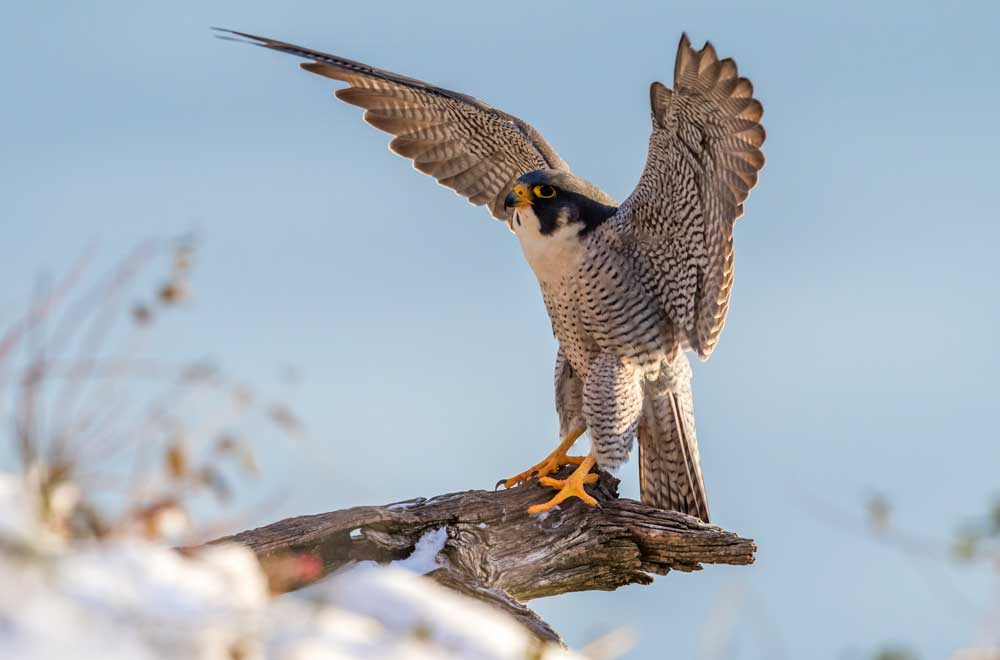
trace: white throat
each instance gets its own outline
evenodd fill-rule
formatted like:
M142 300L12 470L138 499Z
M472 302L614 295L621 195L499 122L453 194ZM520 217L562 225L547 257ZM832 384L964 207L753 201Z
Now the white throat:
M529 205L515 210L516 216L511 224L519 240L526 259L534 272L540 284L555 284L575 271L583 255L583 243L578 236L580 227L565 222L564 218L560 218L559 227L550 235L543 235L540 231L540 224L533 210Z

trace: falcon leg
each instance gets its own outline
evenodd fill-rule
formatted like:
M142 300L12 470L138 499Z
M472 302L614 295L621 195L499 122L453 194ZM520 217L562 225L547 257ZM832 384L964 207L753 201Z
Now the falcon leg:
M551 499L545 503L529 507L528 514L534 514L544 512L554 508L570 497L577 497L590 506L595 506L598 502L584 490L584 485L596 483L599 478L598 474L589 472L596 463L595 459L591 452L582 462L572 474L565 481L547 477L540 479L542 485L559 489L558 493Z
M522 473L498 483L509 489L515 486L526 482L535 477L544 477L556 471L564 465L580 465L585 459L581 456L570 456L566 453L579 437L584 433L584 430L570 432L555 450L540 462Z

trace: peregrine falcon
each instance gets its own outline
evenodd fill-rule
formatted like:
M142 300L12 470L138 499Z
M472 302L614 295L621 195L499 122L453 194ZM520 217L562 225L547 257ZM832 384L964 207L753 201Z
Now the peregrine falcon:
M559 347L555 367L555 396L562 442L550 455L528 470L500 482L509 488L536 478L558 492L547 502L529 508L532 513L550 510L571 496L596 505L583 486L596 482L593 466L612 470L626 461L638 436L641 500L649 505L687 513L708 522L709 512L696 441L688 350L706 360L717 344L725 321L734 277L733 227L764 163L762 109L749 80L740 76L732 59L720 59L710 42L697 51L682 34L676 57L673 90L656 81L650 87L652 131L645 168L634 191L622 204L575 174L532 126L475 98L351 60L272 39L221 29L223 35L307 59L303 69L348 84L334 93L340 100L364 108L366 122L395 136L388 146L415 166L508 224L537 278ZM585 456L567 455L574 442L589 429L592 450ZM577 466L565 480L548 477L564 465Z

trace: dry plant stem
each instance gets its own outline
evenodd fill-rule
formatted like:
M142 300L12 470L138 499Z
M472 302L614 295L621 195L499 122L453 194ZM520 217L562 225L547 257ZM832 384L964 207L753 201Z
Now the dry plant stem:
M618 479L602 472L598 483L587 488L599 502L595 508L572 499L546 514L528 515L527 508L551 498L551 489L540 487L536 481L505 491L468 491L377 507L369 506L287 519L212 542L240 542L255 551L267 571L269 560L296 554L312 554L322 561L322 576L353 562L368 560L386 562L406 558L424 533L445 526L449 538L439 558L442 568L430 574L435 580L512 613L539 638L558 641L557 634L519 601L576 591L613 590L628 584L650 584L653 574L666 574L669 570L694 571L706 563L746 565L754 562L754 542L681 513L655 509L631 500L617 498ZM305 584L284 581L278 590L289 590ZM556 474L564 478L573 470L572 465Z

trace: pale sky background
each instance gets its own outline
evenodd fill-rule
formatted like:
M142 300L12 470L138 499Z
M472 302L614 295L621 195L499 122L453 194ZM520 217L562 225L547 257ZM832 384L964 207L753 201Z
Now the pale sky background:
M332 99L333 82L298 71L296 58L212 39L211 24L254 32L333 52L477 96L534 124L575 170L621 199L631 191L643 165L649 131L647 86L655 78L669 83L680 31L736 60L765 106L767 166L737 228L737 279L727 329L710 362L694 366L698 431L714 522L758 541L758 564L659 577L654 587L564 596L530 604L574 645L621 625L633 626L641 640L630 658L709 658L709 620L734 601L732 657L863 658L885 643L907 643L931 659L983 638L988 607L997 607L996 574L914 559L819 517L804 495L863 518L865 498L877 491L890 497L900 527L944 540L999 492L1000 445L997 441L997 204L1000 11L995 3L838 2L618 3L484 3L184 2L6 3L0 14L0 323L22 310L38 273L59 273L92 241L107 267L142 239L197 231L201 239L192 303L163 329L156 343L168 357L212 356L230 372L266 386L289 364L303 373L292 397L316 444L310 452L280 444L263 449L264 493L283 491L287 497L255 521L487 486L533 463L558 441L550 381L555 347L535 280L508 229L387 152L387 136L361 123L359 110ZM635 465L623 471L623 495L638 495Z

